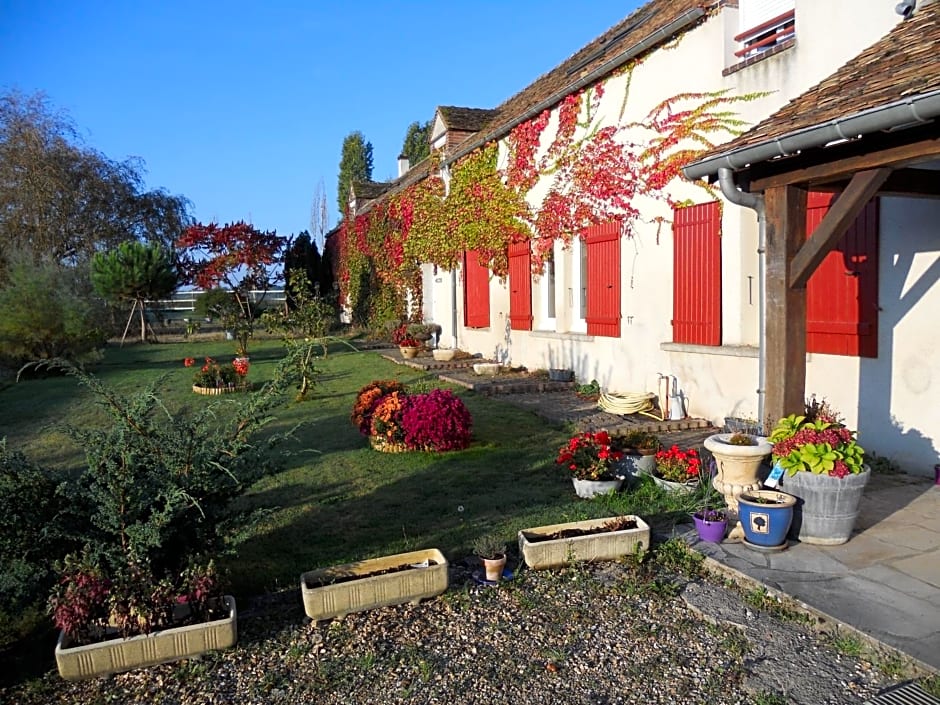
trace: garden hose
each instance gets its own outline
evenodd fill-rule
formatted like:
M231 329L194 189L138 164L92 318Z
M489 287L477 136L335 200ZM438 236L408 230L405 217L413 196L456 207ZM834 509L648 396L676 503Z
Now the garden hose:
M639 413L661 421L664 420L664 415L651 413L655 408L652 401L656 394L643 392L609 393L602 392L599 397L598 404L599 408L609 413L624 415Z

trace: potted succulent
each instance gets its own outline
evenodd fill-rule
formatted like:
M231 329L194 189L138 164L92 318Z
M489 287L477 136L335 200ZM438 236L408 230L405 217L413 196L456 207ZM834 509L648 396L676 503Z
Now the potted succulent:
M651 474L655 468L655 455L661 448L661 441L655 433L638 429L631 430L614 434L611 436L614 446L623 453L621 464L628 474Z
M842 424L840 415L824 400L820 403L813 397L806 403L803 415L792 414L779 420L768 439L773 444L772 457L775 465L782 468L781 488L798 498L791 533L801 541L813 544L838 545L848 541L854 526L862 493L870 476L870 469L864 462L864 449L857 443L855 433Z
M683 450L674 444L671 448L658 451L655 455L655 467L652 477L657 484L671 491L690 491L698 485L701 468L701 462L698 452L694 447Z
M506 552L506 541L496 533L486 533L481 535L474 541L473 550L482 563L484 570L485 580L489 582L497 582L501 580L507 559Z
M617 472L616 466L623 456L622 452L612 446L611 438L606 430L595 432L586 431L574 435L559 450L555 462L570 472L576 493L580 498L591 498L596 495L619 490L625 478Z

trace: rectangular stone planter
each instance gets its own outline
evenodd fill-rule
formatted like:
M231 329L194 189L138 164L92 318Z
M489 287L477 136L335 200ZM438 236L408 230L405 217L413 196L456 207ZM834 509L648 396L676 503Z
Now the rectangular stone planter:
M378 607L418 601L443 593L448 588L448 562L438 549L426 549L407 553L398 554L306 572L301 577L301 586L305 612L312 620L324 620ZM423 564L427 560L428 567L415 567L384 574L375 574L381 571Z
M611 517L530 528L521 530L518 535L520 552L529 568L536 569L557 567L580 561L597 561L610 560L649 548L650 528L640 517L630 515L624 518L636 520L637 528L612 532L606 531L578 536L532 542L532 538L551 534L568 529L583 530L599 529L608 522L622 517Z
M70 641L64 633L60 633L55 653L59 673L65 679L76 680L116 673L196 656L211 650L225 649L235 645L237 638L237 613L234 597L226 595L224 599L229 612L227 617L209 622L167 629L125 639L119 638L87 645L69 647Z

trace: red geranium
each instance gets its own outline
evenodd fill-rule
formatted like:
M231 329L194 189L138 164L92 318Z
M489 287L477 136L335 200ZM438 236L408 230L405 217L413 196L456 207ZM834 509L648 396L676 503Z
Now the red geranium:
M676 444L667 450L659 450L655 456L657 475L666 481L685 483L697 479L700 473L701 463L697 450L693 448L681 451Z
M576 479L587 480L613 479L614 475L613 465L623 457L622 451L611 449L611 440L608 432L603 430L596 432L583 432L574 436L563 446L559 450L556 463L565 467L571 472Z

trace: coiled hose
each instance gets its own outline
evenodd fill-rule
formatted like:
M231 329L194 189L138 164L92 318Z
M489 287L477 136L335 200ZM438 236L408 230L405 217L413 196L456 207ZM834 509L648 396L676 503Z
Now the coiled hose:
M652 401L656 394L643 392L609 393L601 392L598 402L598 407L609 413L621 415L626 415L638 413L660 420L664 420L664 415L651 413L655 408Z

